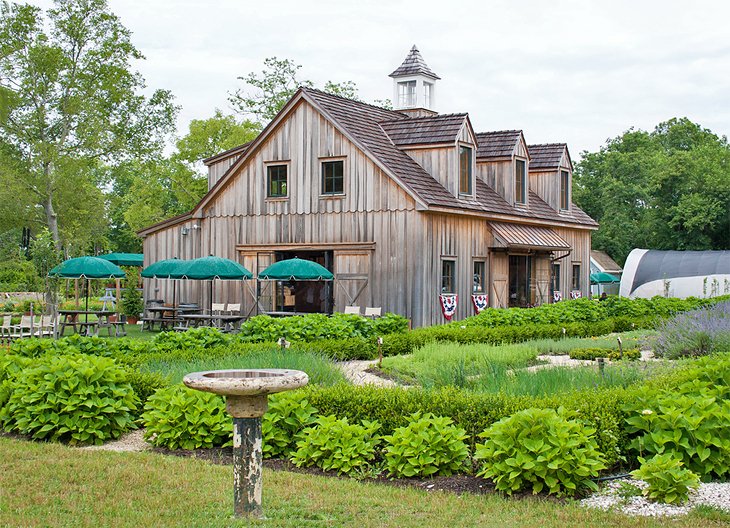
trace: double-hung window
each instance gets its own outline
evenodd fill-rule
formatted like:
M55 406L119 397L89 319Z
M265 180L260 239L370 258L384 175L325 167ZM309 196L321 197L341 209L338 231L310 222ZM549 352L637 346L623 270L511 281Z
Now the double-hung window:
M444 259L442 262L441 293L449 293L447 294L455 293L455 285L456 261Z
M465 146L459 146L459 193L462 194L471 195L473 191L472 164L472 159L473 149Z
M519 204L526 204L527 200L526 161L517 159L515 162L515 202Z
M327 195L338 195L344 193L344 160L337 160L335 161L322 161L322 194Z
M483 261L473 261L473 294L482 294L486 292L485 284L486 274L486 263Z
M572 290L576 291L581 289L581 264L573 264L572 269Z
M561 184L560 193L560 210L569 210L570 199L569 192L570 192L569 177L569 172L561 169L560 186Z
M287 165L267 165L267 197L272 198L278 198L287 197Z

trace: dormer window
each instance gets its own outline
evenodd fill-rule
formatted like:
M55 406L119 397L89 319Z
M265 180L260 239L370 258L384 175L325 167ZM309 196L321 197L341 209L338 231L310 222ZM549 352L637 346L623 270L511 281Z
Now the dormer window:
M469 195L473 194L472 162L473 158L473 149L465 146L459 146L459 193Z
M569 172L561 169L560 174L561 174L560 181L561 188L560 189L560 210L569 210L570 198L569 194L570 190Z
M526 161L517 159L515 163L515 203L520 204L526 204L527 196L526 169Z
M398 82L398 105L402 108L411 108L416 106L416 80L410 81Z

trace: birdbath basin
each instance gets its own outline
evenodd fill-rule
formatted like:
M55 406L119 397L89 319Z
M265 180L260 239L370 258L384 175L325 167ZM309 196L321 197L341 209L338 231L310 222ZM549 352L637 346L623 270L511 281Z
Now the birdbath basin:
M281 369L240 369L197 372L186 375L182 381L186 386L193 389L226 396L226 409L233 418L234 500L234 513L236 517L262 517L261 497L262 493L261 471L262 465L262 448L261 419L268 407L268 394L292 390L308 384L308 375L302 371Z

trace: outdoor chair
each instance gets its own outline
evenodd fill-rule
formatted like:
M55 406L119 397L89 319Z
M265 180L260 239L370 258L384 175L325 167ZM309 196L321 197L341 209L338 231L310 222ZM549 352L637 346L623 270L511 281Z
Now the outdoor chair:
M126 330L127 316L123 314L119 314L116 321L110 321L110 325L114 326L114 333L115 337L127 336Z
M2 326L0 326L0 341L10 341L12 337L11 322L13 316L4 316Z
M345 314L353 314L360 315L361 313L361 307L359 306L345 306L344 311Z
M38 325L34 323L32 316L23 315L19 324L11 326L12 336L13 339L32 337L35 333L38 327Z
M39 337L53 337L54 329L57 325L57 321L54 323L52 315L42 315L41 320L39 326Z
M366 307L364 316L367 317L376 318L381 316L382 311L381 307Z
M239 303L229 303L228 305L227 303L226 311L232 313L230 314L235 314L240 313L241 309L241 304Z

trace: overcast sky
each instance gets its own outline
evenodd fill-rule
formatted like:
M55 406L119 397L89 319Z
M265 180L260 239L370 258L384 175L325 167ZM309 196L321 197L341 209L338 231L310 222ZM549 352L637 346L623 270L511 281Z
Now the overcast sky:
M243 84L235 78L261 69L265 57L288 58L302 65L302 76L320 86L326 81L355 81L363 101L392 98L392 81L388 76L402 61L413 44L417 44L428 66L443 79L437 85L436 110L443 113L468 112L476 131L522 128L529 143L567 141L576 161L581 150L594 150L632 126L650 130L661 121L683 115L723 136L730 132L730 1L560 1L373 1L109 0L112 9L133 32L133 41L147 58L136 65L152 88L170 88L181 108L177 131L184 134L191 119L211 117L216 107L230 113L226 94ZM48 6L51 1L37 0L34 4Z

